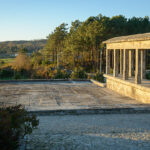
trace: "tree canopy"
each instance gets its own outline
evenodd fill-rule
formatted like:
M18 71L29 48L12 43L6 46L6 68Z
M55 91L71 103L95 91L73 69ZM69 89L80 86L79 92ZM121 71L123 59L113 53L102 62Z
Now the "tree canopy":
M82 22L78 20L73 21L71 24L70 28L67 28L67 24L64 23L57 27L56 28L47 38L48 38L47 43L44 49L44 52L48 54L52 64L56 64L58 61L58 54L59 56L59 62L64 66L71 68L79 66L84 67L86 71L93 72L97 70L99 70L100 64L101 59L105 59L105 52L102 50L104 49L104 45L102 43L103 41L113 37L133 34L150 32L150 21L149 17L140 18L138 17L127 18L122 15L115 16L111 17L107 17L100 14L97 17L93 16ZM103 51L103 55L104 56L100 57L100 52Z

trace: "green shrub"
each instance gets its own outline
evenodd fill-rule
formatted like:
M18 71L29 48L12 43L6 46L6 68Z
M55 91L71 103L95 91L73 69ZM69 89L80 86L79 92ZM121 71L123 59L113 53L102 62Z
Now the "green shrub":
M5 63L2 59L0 62L0 65L6 64Z
M65 79L69 78L69 76L65 70L63 70L57 69L57 73L55 75L55 79Z
M87 75L86 72L82 69L84 68L79 67L77 68L75 68L71 75L71 79L87 79Z
M52 79L67 79L71 76L70 75L67 71L68 70L62 69L54 69L56 70L51 70L49 74L49 77Z
M113 68L110 68L110 74L113 74Z
M94 77L94 79L100 82L104 83L105 82L103 74L99 72L98 71Z
M13 69L10 68L12 67L7 66L9 67L1 68L0 71L0 79L13 77L14 73Z
M18 148L20 144L20 140L24 138L25 135L30 134L31 134L33 129L34 129L38 126L39 122L38 120L37 120L35 115L29 115L29 114L21 105L17 105L19 106L7 107L0 108L0 149L3 150L14 150Z
M14 79L21 79L21 74L18 72L16 72L14 76Z
M146 79L150 80L150 72L147 72L146 75Z

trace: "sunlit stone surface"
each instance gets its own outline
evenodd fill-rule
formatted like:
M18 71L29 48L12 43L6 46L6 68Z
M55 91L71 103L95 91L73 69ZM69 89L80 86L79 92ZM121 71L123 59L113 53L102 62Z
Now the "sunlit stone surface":
M2 107L2 104L9 105L21 104L25 106L28 110L53 110L68 109L101 108L113 108L140 107L149 106L147 105L143 105L142 103L135 100L131 98L126 97L119 94L106 88L102 88L90 82L77 82L72 81L68 82L37 82L15 83L0 84L0 102Z

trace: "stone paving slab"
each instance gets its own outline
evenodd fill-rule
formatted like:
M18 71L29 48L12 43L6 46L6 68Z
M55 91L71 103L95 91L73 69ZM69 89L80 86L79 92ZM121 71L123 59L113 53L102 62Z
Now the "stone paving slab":
M29 111L36 111L59 110L82 109L100 109L121 108L141 108L150 107L150 103L149 105L143 104L140 102L128 97L123 96L110 90L109 89L100 87L88 81L64 81L50 82L52 81L46 82L39 81L35 82L20 82L4 83L0 83L0 102L2 107L2 104L9 105L21 104L25 106Z
M74 116L70 115L64 116L38 116L40 123L38 129L34 130L32 134L26 137L26 143L22 149L24 148L27 150L85 150L150 150L150 114L111 114L107 115L80 115Z

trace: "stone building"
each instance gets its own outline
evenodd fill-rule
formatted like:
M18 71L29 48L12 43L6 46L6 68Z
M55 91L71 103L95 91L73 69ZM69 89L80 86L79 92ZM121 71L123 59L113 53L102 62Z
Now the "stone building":
M146 67L146 59L145 55L147 50L150 50L150 33L146 33L144 34L138 34L127 36L116 37L103 42L104 43L106 44L106 74L104 75L106 78L106 82L107 88L109 88L120 93L121 94L131 97L146 103L150 103L150 81L145 79L145 74L146 70L145 65ZM113 60L113 75L110 74L110 67L112 62L109 60ZM111 55L112 56L114 57L110 59Z

